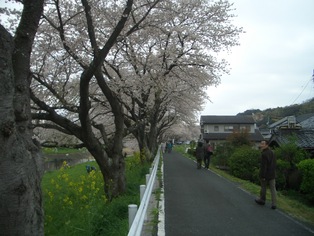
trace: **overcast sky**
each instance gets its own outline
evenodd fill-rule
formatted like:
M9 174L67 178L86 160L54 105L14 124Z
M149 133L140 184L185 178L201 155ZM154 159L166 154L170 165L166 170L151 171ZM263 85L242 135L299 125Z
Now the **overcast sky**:
M237 17L234 23L243 27L246 33L241 36L240 40L241 46L233 48L231 55L226 58L229 61L231 69L230 74L222 76L221 83L218 87L212 87L207 90L212 102L207 102L205 108L200 115L233 115L251 109L259 109L263 110L269 108L282 107L302 102L314 97L314 83L312 78L314 66L314 0L234 0L229 2L234 2L235 13Z

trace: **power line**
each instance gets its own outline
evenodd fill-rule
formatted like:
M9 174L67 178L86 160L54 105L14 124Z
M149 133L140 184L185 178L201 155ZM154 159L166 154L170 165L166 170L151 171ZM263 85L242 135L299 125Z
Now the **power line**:
M296 101L302 94L307 87L310 81L311 83L312 79L314 83L314 71L313 69L313 74L311 79L307 81L306 85L304 86L302 91L300 93L291 104L292 106Z

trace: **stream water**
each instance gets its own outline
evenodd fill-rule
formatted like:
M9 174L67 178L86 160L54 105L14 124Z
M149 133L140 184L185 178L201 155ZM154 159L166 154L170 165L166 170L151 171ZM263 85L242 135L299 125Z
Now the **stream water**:
M73 154L53 154L45 155L44 158L45 158L44 169L46 171L50 171L60 169L62 166L64 161L66 161L68 165L72 166L75 165L87 162L92 161L95 159L88 153L75 153Z

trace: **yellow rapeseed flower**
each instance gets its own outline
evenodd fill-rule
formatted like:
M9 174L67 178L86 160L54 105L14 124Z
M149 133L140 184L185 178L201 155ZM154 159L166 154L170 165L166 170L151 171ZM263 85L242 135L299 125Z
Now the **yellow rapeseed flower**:
M50 191L48 191L48 196L49 196L51 201L52 201L54 196L52 192Z
M91 189L94 190L95 190L95 183L96 185L95 181L92 181L91 184Z
M65 173L63 173L61 177L64 179L68 177L69 176Z

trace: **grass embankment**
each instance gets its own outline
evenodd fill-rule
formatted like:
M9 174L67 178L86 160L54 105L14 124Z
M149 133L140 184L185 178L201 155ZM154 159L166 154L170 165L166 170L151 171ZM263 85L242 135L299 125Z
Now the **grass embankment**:
M314 225L314 207L307 204L300 194L293 192L285 192L277 191L277 199L278 209L279 209L285 212L289 215L301 221ZM248 181L243 180L235 177L229 174L226 171L218 169L211 165L210 168L212 171L220 175L229 180L239 184L241 188L253 195L258 196L261 187L257 185ZM179 145L175 146L175 150L182 154L186 157L191 159L195 159L194 157L186 153L185 151L188 146L186 145ZM267 192L267 199L271 199L269 191Z
M145 183L145 176L149 170L149 164L141 165L139 162L139 157L128 157L126 160L126 167L127 189L126 193L109 203L104 196L102 176L96 163L90 162L71 167L69 167L65 164L61 170L45 173L42 183L45 217L45 235L78 235L82 236L87 235L110 235L115 236L127 235L128 231L128 204L139 204L139 186ZM97 170L87 174L86 165L95 166Z

